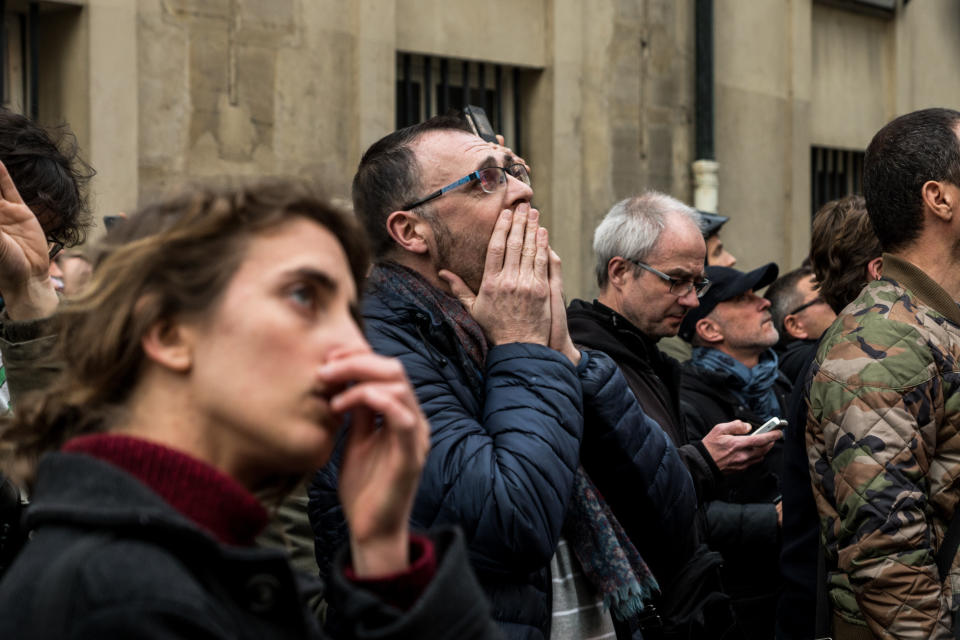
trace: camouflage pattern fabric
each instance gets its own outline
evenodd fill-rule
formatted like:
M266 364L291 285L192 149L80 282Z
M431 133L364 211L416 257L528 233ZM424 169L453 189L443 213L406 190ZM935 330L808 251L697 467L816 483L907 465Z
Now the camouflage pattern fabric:
M960 396L957 392L960 385L960 309L941 288L910 263L884 255L884 280L870 283L842 313L824 337L816 361L810 389L806 439L813 487L821 522L821 540L826 546L832 609L846 622L867 626L876 638L951 638L951 612L960 602L960 573L954 557L948 580L942 584L934 559L960 497Z

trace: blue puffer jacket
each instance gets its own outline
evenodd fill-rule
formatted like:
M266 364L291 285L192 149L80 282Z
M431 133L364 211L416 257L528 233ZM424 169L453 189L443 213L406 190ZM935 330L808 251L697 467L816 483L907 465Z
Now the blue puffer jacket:
M412 514L412 526L423 529L450 523L459 525L465 534L473 567L492 604L493 615L508 638L536 639L549 637L551 584L549 569L571 495L586 414L590 440L598 453L610 449L609 467L623 470L621 491L633 494L637 509L654 508L647 522L661 540L690 529L697 505L692 482L675 449L641 411L612 360L597 352L586 352L576 368L560 353L536 344L510 344L491 347L484 372L477 369L460 346L451 328L412 301L375 290L367 293L363 312L367 337L376 352L401 359L431 426L431 448ZM322 572L329 564L328 552L345 531L336 496L336 459L314 478L310 491L310 515L317 537L317 553ZM660 550L640 548L649 555ZM625 453L620 450L624 445L635 449Z

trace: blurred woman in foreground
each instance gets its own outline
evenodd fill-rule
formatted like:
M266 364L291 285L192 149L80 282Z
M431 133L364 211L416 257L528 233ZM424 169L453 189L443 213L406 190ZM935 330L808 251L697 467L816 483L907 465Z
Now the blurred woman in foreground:
M4 444L35 479L25 523L32 535L0 583L0 637L270 638L319 636L317 626L302 604L311 593L301 587L281 552L253 547L253 539L267 522L268 512L254 494L278 500L286 489L328 460L345 415L353 423L345 448L340 494L350 526L349 549L342 553L327 594L346 615L348 636L405 637L492 637L496 634L456 533L444 531L432 540L409 535L407 523L420 472L429 448L427 425L399 362L372 354L357 325L357 292L368 263L362 232L350 218L299 184L274 182L223 192L199 192L146 208L110 233L85 294L61 307L60 335L65 369L56 386L22 401L3 435ZM46 246L39 224L30 226L12 181L0 165L0 250L21 249L27 261L40 259ZM17 234L4 227L6 218L22 222Z

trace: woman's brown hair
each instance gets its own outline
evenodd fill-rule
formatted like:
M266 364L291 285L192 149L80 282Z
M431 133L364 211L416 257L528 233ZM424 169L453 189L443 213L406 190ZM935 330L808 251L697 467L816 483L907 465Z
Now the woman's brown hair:
M816 214L813 223L811 242L810 262L818 284L820 295L837 314L857 297L867 282L867 263L881 255L880 244L869 219L864 198L856 194L826 203Z
M59 342L57 354L65 364L54 386L18 399L14 416L7 418L2 438L5 453L17 460L21 478L29 482L36 459L45 451L56 449L71 437L108 428L112 417L122 410L145 362L140 339L154 323L180 316L202 314L215 305L241 263L249 238L297 217L312 220L331 232L342 245L359 290L368 266L369 253L365 236L352 215L332 205L330 201L306 183L275 179L229 189L198 188L171 199L148 206L114 227L92 255L95 265L93 280L79 297L63 303L57 315Z

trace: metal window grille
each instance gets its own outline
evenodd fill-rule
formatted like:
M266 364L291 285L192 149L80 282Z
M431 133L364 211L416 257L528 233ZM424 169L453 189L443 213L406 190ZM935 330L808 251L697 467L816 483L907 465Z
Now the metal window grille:
M39 105L37 93L39 64L39 42L38 29L40 18L40 8L37 2L29 2L0 0L0 105L12 111L28 115L36 120L39 114Z
M435 115L461 109L468 104L483 107L495 131L502 133L513 150L521 155L521 70L516 67L497 64L397 52L396 127L400 128L421 122Z
M823 205L832 200L849 195L862 193L862 177L864 152L824 147L812 146L811 151L811 218Z

